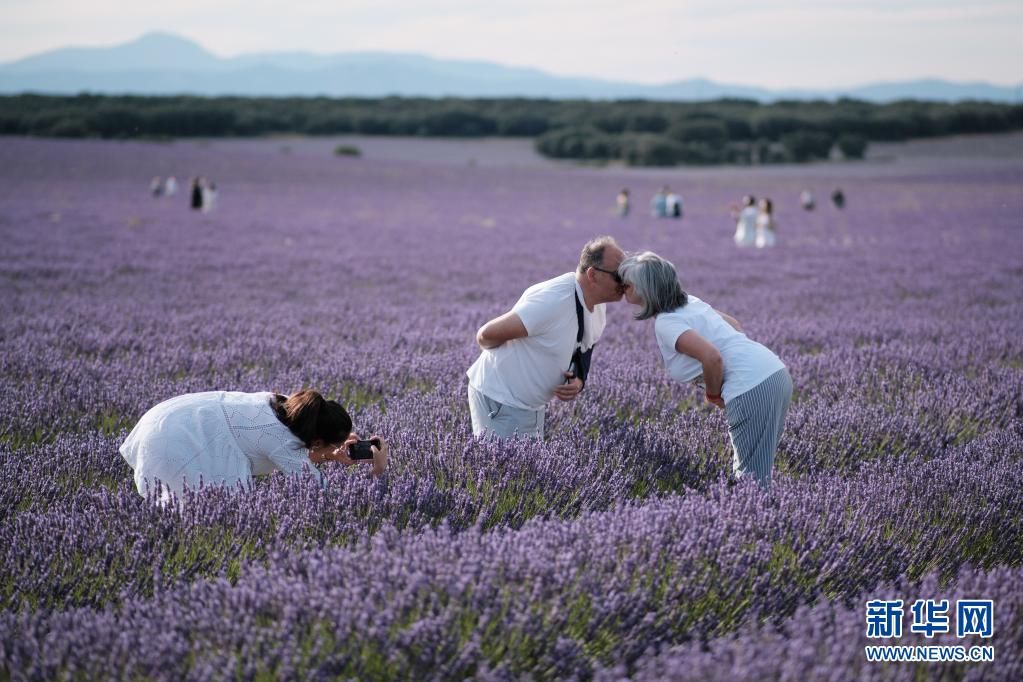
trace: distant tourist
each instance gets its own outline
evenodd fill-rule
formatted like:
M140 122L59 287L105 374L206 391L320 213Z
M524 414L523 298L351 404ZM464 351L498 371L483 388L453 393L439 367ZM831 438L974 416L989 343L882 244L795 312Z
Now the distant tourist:
M651 213L653 217L659 218L663 218L667 216L667 200L668 188L664 187L656 193L651 200Z
M654 318L653 329L660 356L670 376L679 383L696 383L704 390L706 402L724 410L733 449L733 470L737 478L752 477L765 489L770 487L775 454L783 429L794 386L785 365L771 350L747 337L735 319L716 310L707 303L685 292L671 263L650 251L627 257L618 268L624 284L626 301L641 307L635 318L639 320Z
M744 247L753 246L755 242L756 221L758 216L755 197L751 195L748 195L743 198L741 205L732 205L732 215L736 221L736 230L734 236L734 240L737 246Z
M670 190L666 196L666 216L676 219L680 219L683 215L682 200L678 194Z
M190 205L193 210L201 210L203 207L203 195L200 178L194 177L192 180L190 194Z
M812 193L808 189L804 189L800 195L800 203L802 208L806 211L812 211L815 207L815 201Z
M150 187L150 191L153 197L158 197L162 195L163 189L163 185L162 180L160 176L156 176L151 180Z
M202 208L203 212L210 212L215 208L217 197L217 189L216 184L203 178L201 182Z
M773 204L769 198L765 198L760 200L756 224L755 247L760 248L771 247L776 244L776 227L773 212Z
M174 176L169 176L164 183L164 187L163 191L166 196L173 196L176 194L178 187L176 179Z
M624 188L616 195L616 207L618 215L623 218L628 216L630 208L630 197L628 188Z
M839 188L837 188L832 192L831 197L832 201L836 208L841 209L845 206L845 197L843 191Z

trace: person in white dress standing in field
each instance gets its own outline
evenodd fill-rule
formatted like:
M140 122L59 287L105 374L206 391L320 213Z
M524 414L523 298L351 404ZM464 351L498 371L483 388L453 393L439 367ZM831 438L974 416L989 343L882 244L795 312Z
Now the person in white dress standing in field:
M360 440L352 432L352 419L341 405L312 390L303 390L289 397L269 392L249 393L218 391L181 395L158 404L143 415L120 448L120 453L133 470L136 487L142 496L153 490L163 505L182 495L185 485L195 490L200 484L236 487L238 483L248 486L254 477L279 470L287 474L308 471L322 481L321 473L312 465L334 460L349 465L357 463L349 455L348 448ZM374 436L376 445L370 446L373 475L381 475L386 468L388 448L384 440Z
M212 211L216 207L217 197L217 188L215 183L204 178L201 181L201 195L202 211L207 213Z
M759 204L759 210L757 215L755 231L755 246L758 248L773 247L776 243L776 225L773 213L773 205L770 199L764 197Z
M636 320L655 318L654 333L665 367L675 381L702 384L707 402L725 411L733 452L733 470L737 478L752 477L766 490L770 486L776 449L780 440L793 389L792 381L784 364L771 350L747 337L736 320L682 290L674 265L650 251L626 257L617 270L624 283L626 301L641 307Z
M744 247L753 246L755 242L755 236L757 212L755 198L749 195L743 198L742 205L737 207L733 205L732 213L734 218L737 220L734 240L737 246Z

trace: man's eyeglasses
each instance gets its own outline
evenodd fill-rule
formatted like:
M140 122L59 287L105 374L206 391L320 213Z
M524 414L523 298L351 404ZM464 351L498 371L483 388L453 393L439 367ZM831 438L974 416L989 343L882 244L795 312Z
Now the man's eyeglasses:
M608 270L595 266L590 266L594 269L598 271L603 272L612 276L615 282L619 285L623 285L623 281L619 273L615 270Z

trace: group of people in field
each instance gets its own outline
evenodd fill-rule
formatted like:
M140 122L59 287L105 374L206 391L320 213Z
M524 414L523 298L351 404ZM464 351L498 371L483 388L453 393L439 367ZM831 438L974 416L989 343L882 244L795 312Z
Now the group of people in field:
M626 254L611 236L602 236L585 243L575 269L527 288L511 308L482 325L474 336L481 353L468 370L467 402L473 434L483 439L543 438L547 406L551 400L572 401L584 396L596 346L606 329L606 305L624 300L635 307L635 320L654 319L654 346L663 366L676 382L698 385L707 404L724 411L733 450L732 470L737 478L751 478L768 490L776 452L794 386L783 362L770 350L747 336L739 321L685 290L672 263L651 251ZM346 465L365 464L373 476L386 471L390 447L381 435L361 440L347 411L339 404L308 388L291 395L218 391L183 395L158 404L142 417L119 449L132 470L140 495L152 491L163 503L180 500L185 488L201 485L249 485L254 476L278 470L288 473L310 470L317 478L323 478L315 466L331 461Z
M804 189L800 194L800 205L806 211L814 211L816 204L815 198L809 189ZM845 195L841 187L837 187L831 192L830 197L833 204L837 209L843 209L845 205Z
M215 183L202 176L192 178L189 194L189 204L192 209L203 212L209 212L215 208L217 197L217 188ZM172 175L164 179L159 176L153 177L150 183L150 193L154 198L175 196L179 188L176 177Z
M656 218L666 218L681 219L684 214L682 197L667 186L663 186L650 200L650 214ZM629 188L622 188L616 196L616 211L619 216L625 218L631 213L631 197Z
M774 215L774 205L770 198L761 198L758 203L754 196L746 195L740 204L731 206L732 216L736 221L734 240L737 246L762 248L775 246L777 242L777 225ZM814 211L816 204L812 192L805 188L800 194L800 205L804 211ZM835 188L831 194L832 203L838 210L845 207L845 196L841 188Z
M736 225L733 238L737 247L769 248L777 245L777 224L774 213L774 202L769 198L763 198L758 201L753 195L746 195L739 203L730 205L731 215ZM670 218L681 219L684 215L682 197L665 185L650 200L650 214L656 218ZM630 190L623 187L616 196L616 213L623 218L627 217L630 212ZM806 211L813 211L816 204L813 195L808 189L803 189L799 198L801 207ZM837 209L845 208L845 196L841 188L835 188L831 194L832 202Z
M737 246L742 247L766 248L775 246L777 242L776 235L776 225L773 213L773 202L768 198L761 198L758 203L754 196L748 195L742 198L741 204L731 206L732 216L736 221L736 230L733 238Z

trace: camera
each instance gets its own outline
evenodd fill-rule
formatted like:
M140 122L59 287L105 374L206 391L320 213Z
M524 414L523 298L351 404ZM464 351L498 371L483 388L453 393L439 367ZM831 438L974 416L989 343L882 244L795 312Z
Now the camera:
M359 440L348 446L348 456L353 460L367 460L373 458L373 454L372 447L380 448L381 444L380 439L376 438L365 440Z

